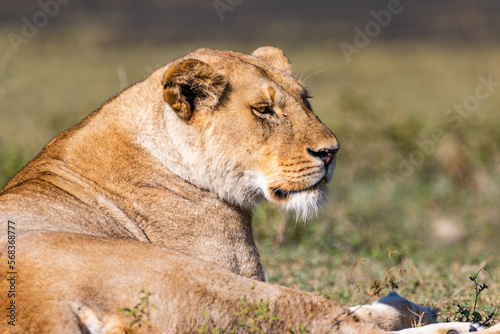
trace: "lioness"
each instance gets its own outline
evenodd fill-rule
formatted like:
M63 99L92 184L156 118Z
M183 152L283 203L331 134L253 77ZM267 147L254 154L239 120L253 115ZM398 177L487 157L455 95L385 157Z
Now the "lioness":
M299 82L291 76L291 66L283 52L274 48L260 48L250 55L235 52L201 49L172 62L112 99L78 125L62 134L47 145L40 154L16 175L0 193L0 221L5 225L7 218L15 222L20 230L68 231L110 238L126 238L158 244L224 267L238 274L264 281L265 277L253 237L251 223L253 206L264 198L284 205L305 217L314 212L326 197L326 183L331 180L339 143L333 134L310 110L307 92Z
M1 331L44 333L123 333L129 320L116 310L120 307L134 304L137 292L143 286L155 293L157 310L151 310L152 332L195 332L204 324L233 329L238 323L234 308L243 294L257 300L269 300L271 312L284 318L270 330L298 330L301 323L314 331L362 331L371 333L407 327L421 315L426 323L434 321L434 316L427 310L398 297L354 310L359 317L327 300L297 291L254 281L266 281L252 234L252 208L263 198L280 204L306 218L315 212L326 197L326 184L332 179L339 142L311 111L306 90L291 74L290 62L279 48L263 47L248 55L236 52L201 49L173 61L109 101L79 124L53 140L0 191L0 222L3 230L15 233L1 236L0 308L12 310L12 302L16 302L15 327L5 321L0 322ZM443 328L470 329L467 324L432 326L436 333ZM210 311L210 319L203 315L203 310ZM13 285L17 293L10 295Z

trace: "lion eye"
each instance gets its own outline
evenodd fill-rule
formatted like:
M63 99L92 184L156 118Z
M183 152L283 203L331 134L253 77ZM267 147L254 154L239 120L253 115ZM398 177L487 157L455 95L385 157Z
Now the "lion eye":
M252 109L257 116L268 115L273 115L274 113L274 112L270 107L270 106L265 105L261 105L259 106L254 106Z

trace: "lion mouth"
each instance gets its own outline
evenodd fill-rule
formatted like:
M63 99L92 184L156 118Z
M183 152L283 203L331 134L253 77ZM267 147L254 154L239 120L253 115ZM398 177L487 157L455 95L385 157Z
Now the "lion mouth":
M295 194L297 194L316 190L320 187L325 185L328 181L326 175L323 177L318 181L312 185L306 188L295 190L283 190L278 188L270 189L275 198L280 201L285 201Z

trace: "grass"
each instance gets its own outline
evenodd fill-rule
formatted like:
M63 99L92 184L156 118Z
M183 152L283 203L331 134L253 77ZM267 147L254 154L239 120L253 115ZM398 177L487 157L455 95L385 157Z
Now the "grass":
M500 151L500 93L497 86L457 127L444 117L457 114L457 105L474 95L481 77L500 81L500 70L497 65L500 47L485 45L466 46L427 42L401 43L372 43L348 65L339 50L337 42L331 41L320 45L288 42L281 44L295 66L297 76L304 80L314 97L312 104L318 115L339 137L341 144L336 174L331 187L331 201L315 221L304 224L270 204L263 204L257 210L255 221L257 240L270 281L323 295L347 304L359 304L367 299L373 279L383 283L392 275L399 286L398 292L416 302L441 308L440 320L453 319L458 305L471 308L476 296L474 284L468 279L486 265L489 271L480 273L477 281L490 286L481 293L477 309L482 314L490 314L499 304L499 255ZM61 33L47 28L22 48L17 55L4 57L0 75L0 185L4 184L56 134L75 124L126 85L143 79L152 69L200 46L235 49L249 52L261 44L277 44L267 41L243 44L217 41L160 46L142 45L114 45L106 40L105 32L99 31L99 40L90 39L78 28ZM421 156L420 162L396 181L389 181L388 175L401 174L401 166L412 154ZM428 140L436 129L441 129L444 137L429 153L420 154L422 142ZM0 42L0 50L9 50L5 39ZM71 40L71 45L60 41Z
M128 329L127 330L127 334L134 334L137 327L139 329L143 328L149 329L152 325L149 319L151 309L158 307L149 301L149 297L153 294L151 292L141 289L139 296L139 302L132 307L125 307L117 309L120 312L125 312L125 316L131 318Z
M209 323L198 330L200 333L221 334L231 334L244 332L247 333L260 333L264 334L271 333L275 333L276 329L272 329L277 327L282 319L281 317L272 314L268 307L269 301L262 300L258 301L255 300L249 301L246 296L246 295L239 299L240 307L234 314L239 319L240 319L238 323L232 324L225 328L220 328L215 325L213 319L208 311L203 312ZM306 333L305 328L301 326L301 333ZM289 332L293 334L293 331L289 328Z

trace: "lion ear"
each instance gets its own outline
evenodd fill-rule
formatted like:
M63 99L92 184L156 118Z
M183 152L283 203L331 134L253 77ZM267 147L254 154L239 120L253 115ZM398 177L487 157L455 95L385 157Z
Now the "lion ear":
M252 52L252 56L254 56L266 62L276 68L290 75L292 74L292 67L290 62L282 50L271 46L264 46L266 47L261 47Z
M227 78L217 74L211 66L204 62L194 59L188 59L180 62L169 67L165 73L163 78L164 94L164 99L182 119L188 121L191 117L193 112L202 108L210 108L215 106L218 102L227 83Z

